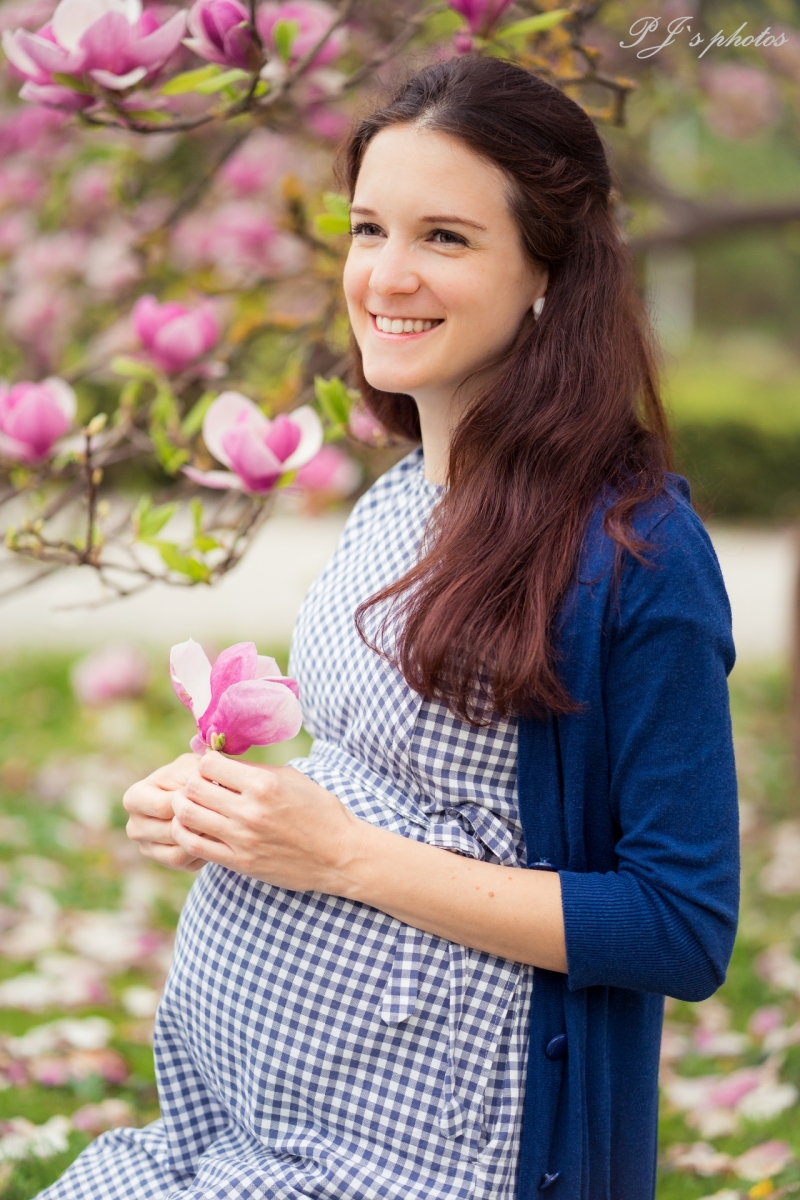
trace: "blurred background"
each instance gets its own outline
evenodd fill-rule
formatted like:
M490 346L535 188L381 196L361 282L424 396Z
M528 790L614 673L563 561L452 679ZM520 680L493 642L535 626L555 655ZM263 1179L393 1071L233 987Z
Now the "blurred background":
M596 118L615 167L618 214L662 345L664 385L677 459L717 550L731 599L738 659L731 683L742 814L743 916L730 977L717 996L699 1006L669 1002L663 1052L660 1200L740 1199L800 1193L800 717L796 583L800 550L800 15L793 0L550 3L354 4L341 11L334 53L307 54L337 14L314 0L263 6L257 62L225 40L225 15L208 0L211 34L174 54L132 85L98 84L85 65L44 76L19 30L39 30L54 14L50 0L1 0L0 27L6 33L0 114L0 375L9 381L0 403L6 548L0 573L0 1198L24 1200L56 1176L92 1136L116 1124L143 1123L158 1114L149 1037L178 913L191 880L147 865L125 839L121 794L129 783L186 748L194 728L166 678L169 646L192 636L212 652L248 639L284 666L299 602L335 546L353 500L408 447L389 446L346 387L346 331L337 281L347 243L329 163L350 116L399 73L429 60L474 49L514 58L562 86ZM241 391L270 419L310 403L325 424L325 453L300 482L287 474L280 494L232 500L233 521L180 473L188 461L203 472L213 465L200 431L210 401L227 387ZM78 448L51 441L41 459L22 449L6 396L11 385L40 383L54 375L73 390L77 407L66 436L102 420ZM96 518L96 546L125 545L103 570L82 537L87 508ZM294 742L250 753L263 761L284 762L309 744L303 733ZM275 93L298 66L298 84L268 111L246 108ZM160 303L155 333L133 309L149 293ZM138 593L119 599L123 550ZM80 488L92 471L91 453L105 457L91 497ZM155 336L177 319L187 322L170 341L172 359ZM152 4L145 10L163 27L181 8ZM212 325L190 325L206 303Z

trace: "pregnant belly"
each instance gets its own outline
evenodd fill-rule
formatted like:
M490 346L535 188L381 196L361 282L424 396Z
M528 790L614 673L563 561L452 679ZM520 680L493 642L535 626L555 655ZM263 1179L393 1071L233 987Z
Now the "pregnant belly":
M212 864L201 871L182 915L174 960L159 1019L179 1027L195 1064L212 1092L238 1120L268 1144L285 1129L314 1129L334 1137L373 1136L384 1142L397 1118L397 1105L414 1106L415 1123L436 1132L448 1069L450 984L449 943L421 933L416 1005L411 1017L390 1026L382 1017L382 1002L394 961L397 941L407 927L365 905L315 893L293 893L250 880Z
M212 1092L236 1120L275 1150L290 1130L312 1130L326 1138L392 1143L400 1154L408 1153L410 1130L447 1157L457 1138L476 1146L482 1141L483 1094L503 1025L525 969L514 963L456 945L411 927L366 905L318 893L285 891L210 864L201 871L182 914L173 963L158 1020L179 1027L194 1065ZM407 792L401 793L335 747L317 742L310 758L292 763L339 796L359 817L423 841L429 833L429 820Z

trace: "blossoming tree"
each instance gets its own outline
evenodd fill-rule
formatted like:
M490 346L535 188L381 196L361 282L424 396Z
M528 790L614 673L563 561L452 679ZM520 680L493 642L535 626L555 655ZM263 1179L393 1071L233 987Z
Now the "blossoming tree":
M128 594L158 579L187 586L213 583L236 565L280 496L314 495L316 506L351 493L386 440L347 382L347 325L339 284L349 222L347 200L331 190L330 155L368 89L391 80L397 61L409 55L414 64L473 51L510 57L567 90L612 133L625 122L626 97L641 84L635 127L612 138L617 170L633 220L632 242L642 246L667 243L757 220L789 219L793 206L719 207L673 194L644 168L640 143L668 92L677 105L688 81L713 127L732 137L748 137L779 122L800 81L800 41L796 33L750 51L746 62L700 61L678 35L655 57L640 57L644 41L630 35L639 14L627 0L605 18L602 0L402 0L398 5L370 0L198 0L189 7L129 0L6 0L0 11L5 57L0 125L0 249L4 338L0 344L0 504L5 504L7 561L24 560L30 567L0 586L0 595L65 566L84 566L97 572L111 596Z

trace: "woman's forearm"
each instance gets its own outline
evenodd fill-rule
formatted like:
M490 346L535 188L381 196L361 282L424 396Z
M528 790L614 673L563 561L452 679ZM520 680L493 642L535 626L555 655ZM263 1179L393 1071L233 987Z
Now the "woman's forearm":
M392 915L407 924L472 948L564 974L567 968L560 880L557 873L513 868L477 861L397 835L359 820L342 858L338 893Z

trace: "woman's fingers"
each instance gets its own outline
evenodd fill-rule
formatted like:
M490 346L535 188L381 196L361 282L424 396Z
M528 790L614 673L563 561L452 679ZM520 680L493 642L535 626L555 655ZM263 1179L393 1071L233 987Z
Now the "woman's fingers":
M177 815L172 821L172 835L175 842L190 858L197 857L226 866L235 867L235 856L230 849L224 842L206 837L191 830L182 825Z
M172 812L171 809L169 819L159 819L138 815L134 815L129 818L126 828L127 836L132 840L164 844L172 844L174 840L171 833Z
M178 818L181 825L192 832L224 842L230 830L230 822L228 818L209 806L197 802L184 791L171 793L173 815ZM224 790L215 785L200 781L203 789L219 792Z
M140 850L144 857L165 867L175 870L196 871L202 867L207 860L196 857L188 853L172 839L170 845L145 842L140 843Z
M263 772L253 764L236 762L218 752L210 751L203 756L198 765L199 774L205 779L216 783L234 792L243 792L254 778L263 778Z
M173 792L160 787L147 780L143 780L131 786L125 793L123 797L123 806L130 815L137 815L165 820L171 819L172 812L171 799Z

